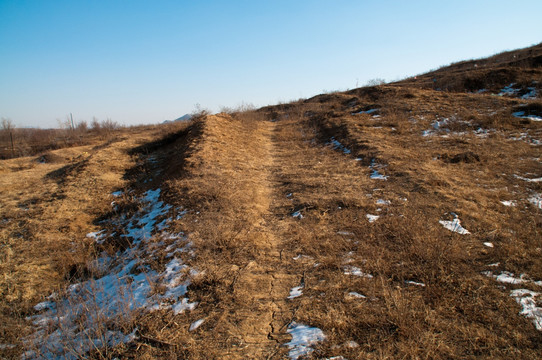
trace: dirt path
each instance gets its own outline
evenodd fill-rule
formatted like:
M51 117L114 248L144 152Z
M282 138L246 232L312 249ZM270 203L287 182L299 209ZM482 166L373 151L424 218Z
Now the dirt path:
M276 164L276 145L272 140L275 124L270 122L258 124L262 131L261 146L264 155L261 159L261 164L251 176L260 180L253 185L254 203L249 206L255 210L254 216L258 218L254 223L247 235L246 241L250 241L257 250L257 256L239 271L239 277L233 291L244 294L251 299L247 305L236 312L234 316L240 320L237 326L238 335L242 340L243 345L233 357L250 358L268 358L285 351L281 347L285 339L284 332L285 324L284 319L288 317L289 312L286 300L290 289L295 281L295 275L289 273L287 269L287 260L283 258L281 253L283 240L274 223L274 216L271 211L273 202L276 195L276 185L273 172L280 165Z
M275 123L250 119L234 119L228 116L217 115L206 118L201 144L190 161L194 166L191 199L201 199L209 204L201 214L196 225L190 231L194 234L201 258L208 267L207 273L214 271L218 276L232 270L233 281L226 291L231 297L227 305L221 304L228 310L218 316L210 334L221 348L216 350L222 357L234 359L245 358L271 358L283 356L287 350L283 345L288 338L285 329L291 319L291 313L287 299L290 289L299 282L299 276L293 273L283 252L284 235L277 224L274 208L278 195L276 173L281 165L277 163L277 147L274 141ZM213 249L214 253L205 256L205 248L212 247L212 242L222 242ZM211 227L217 230L214 234L206 230Z
M319 147L311 144L312 137L300 122L285 120L277 122L260 121L250 118L243 120L219 115L206 118L201 144L191 161L198 169L193 173L198 180L190 185L196 193L188 195L193 199L212 199L210 203L216 212L210 211L209 207L202 211L196 226L190 232L199 234L199 253L213 241L224 241L212 256L201 255L200 262L214 265L205 271L225 274L233 268L232 285L225 291L231 291L231 298L220 302L225 311L213 310L217 319L206 336L214 337L219 348L214 353L229 359L250 358L285 358L289 350L285 345L292 338L287 332L288 326L295 320L310 325L314 322L310 312L304 311L305 315L298 319L297 310L310 300L305 296L293 300L288 298L291 289L301 285L305 275L314 272L316 262L331 258L340 265L343 254L335 250L333 245L341 241L331 227L317 219L319 215L305 213L316 206L316 212L334 212L340 204L366 202L362 178L369 178L355 166L355 161L327 147ZM298 208L310 218L309 222L291 216ZM293 259L300 254L312 254L313 261L306 262ZM325 236L333 241L314 243L313 239ZM213 234L204 231L209 226L218 230ZM311 281L314 285L320 275L312 275ZM351 218L344 218L346 224L351 223ZM305 290L312 291L307 284Z

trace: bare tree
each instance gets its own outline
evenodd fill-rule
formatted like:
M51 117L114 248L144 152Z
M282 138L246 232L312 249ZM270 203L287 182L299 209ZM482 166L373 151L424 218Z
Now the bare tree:
M2 126L2 130L4 130L6 132L10 132L14 127L14 125L11 119L2 117L2 122L1 120Z

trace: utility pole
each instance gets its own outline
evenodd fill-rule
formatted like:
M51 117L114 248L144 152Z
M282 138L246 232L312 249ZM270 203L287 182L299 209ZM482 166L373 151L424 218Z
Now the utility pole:
M71 125L71 129L73 130L75 129L73 119L72 113L70 113Z

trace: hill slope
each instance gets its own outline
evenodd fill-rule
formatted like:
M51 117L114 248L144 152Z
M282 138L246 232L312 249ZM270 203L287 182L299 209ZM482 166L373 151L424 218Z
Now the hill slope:
M40 357L240 359L325 358L329 359L418 358L538 358L542 350L541 294L542 200L540 69L539 46L447 68L398 83L316 96L311 99L239 113L211 115L151 132L134 132L112 142L50 152L55 162L38 163L34 157L2 161L2 296L2 357ZM466 88L466 79L478 78L475 88ZM514 74L513 80L497 76L500 72Z

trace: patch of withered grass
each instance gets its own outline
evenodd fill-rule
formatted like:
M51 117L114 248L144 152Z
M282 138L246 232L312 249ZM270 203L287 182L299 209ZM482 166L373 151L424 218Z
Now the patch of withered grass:
M537 149L525 141L511 140L506 132L519 128L505 109L493 120L497 133L479 136L473 132L496 107L514 105L513 101L484 99L480 102L486 113L481 115L473 109L468 95L437 95L438 99L424 97L428 92L413 90L392 106L397 97L386 99L385 92L372 92L370 97L349 99L343 109L325 110L326 102L321 102L319 110L307 112L298 110L281 121L284 158L294 159L282 167L280 175L281 213L299 211L303 218L283 217L290 240L286 244L288 251L297 257L297 269L303 273L305 286L302 297L294 299L296 321L321 328L329 338L315 353L315 357L344 356L350 358L421 358L509 357L532 358L539 350L538 340L540 336L530 321L518 315L519 309L507 291L481 272L489 270L525 273L539 280L540 216L525 200L534 192L540 192L539 183L526 181L513 175L531 178L540 177ZM425 137L420 134L432 124L417 116L431 119L455 117L463 122L446 128L451 132ZM387 181L369 180L368 162L353 160L363 155L386 165L381 171L389 176ZM438 220L450 220L458 216L471 235L460 235L444 228ZM332 136L350 150L358 144L370 144L371 151L357 150L347 154L326 144ZM381 117L374 118L368 114L352 115L352 108L367 110L378 102ZM518 198L517 207L507 207L499 201ZM381 216L374 223L368 222L367 214ZM387 129L385 121L394 126L399 136ZM370 129L370 123L381 122L384 126ZM499 262L498 268L487 266ZM303 117L291 118L301 113Z
M35 157L22 158L2 161L3 174L0 195L3 206L0 211L2 244L0 268L3 275L0 281L0 290L2 294L0 331L4 342L17 345L13 348L2 349L2 356L17 356L23 348L21 341L31 330L24 318L34 313L33 306L54 292L58 292L70 284L96 276L92 261L100 249L95 247L92 239L87 239L86 234L97 229L94 221L99 221L102 214L108 213L112 200L128 204L130 199L113 198L110 194L126 185L122 178L126 170L133 165L132 160L127 154L127 150L143 139L150 139L161 134L159 129L138 129L133 128L126 131L128 136L121 140L92 143L83 147L74 147L51 151L44 155L44 161L36 161Z

